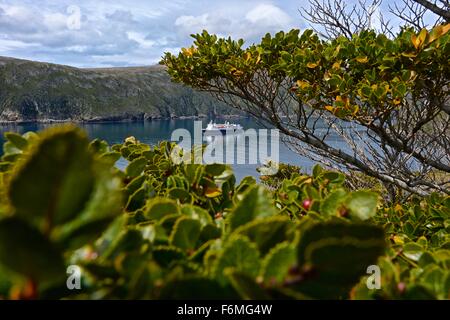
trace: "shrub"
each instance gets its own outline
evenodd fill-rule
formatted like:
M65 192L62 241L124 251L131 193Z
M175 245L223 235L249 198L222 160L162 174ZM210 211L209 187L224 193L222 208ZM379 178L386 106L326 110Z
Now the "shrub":
M85 134L75 127L66 126L47 130L39 134L6 134L5 153L0 161L0 296L7 298L173 299L230 298L256 299L365 298L369 296L362 286L368 265L381 263L384 277L395 277L384 266L402 272L399 281L406 281L407 298L422 297L425 289L429 297L448 298L440 281L448 278L448 200L435 196L424 202L401 206L401 214L396 214L400 207L383 208L376 193L369 190L348 191L344 186L345 175L315 167L311 176L299 174L282 181L278 189L270 191L248 176L238 184L230 167L220 164L202 165L174 164L169 156L175 145L166 141L152 148L131 137L112 147L100 140L88 141ZM81 290L68 290L66 268L74 264L82 269ZM113 166L121 156L129 162L124 171ZM420 274L420 263L426 262L430 270ZM398 298L383 286L383 295L390 298ZM424 249L421 258L416 254L419 246Z
M448 194L448 179L442 183L434 179L430 172L450 173L449 126L450 120L449 95L449 80L450 24L435 26L432 30L422 29L419 33L410 28L404 28L393 40L372 30L363 30L349 37L340 36L333 39L323 40L311 30L294 30L265 35L260 42L245 47L243 39L222 38L204 31L200 34L192 35L194 44L189 48L183 48L179 54L166 53L161 63L168 67L168 72L173 80L213 94L232 107L246 112L262 122L277 128L292 148L300 154L338 167L361 172L385 184L409 194L428 195L434 191ZM336 137L340 137L338 146L334 142Z

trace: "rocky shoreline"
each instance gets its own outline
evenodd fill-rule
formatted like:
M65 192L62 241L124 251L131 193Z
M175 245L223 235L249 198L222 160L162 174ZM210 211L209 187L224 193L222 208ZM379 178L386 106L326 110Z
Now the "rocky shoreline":
M190 120L188 119L196 120L200 120L208 118L208 115L203 115L191 116L179 116L173 115L169 117L158 116L154 116L150 117L144 115L130 116L119 116L101 117L97 117L86 119L44 119L22 120L4 120L0 119L0 124L15 124L38 123L42 123L46 124L55 123L87 123L130 122L152 121L165 120ZM248 118L248 116L240 115L217 115L214 117L221 119L227 119L227 120Z

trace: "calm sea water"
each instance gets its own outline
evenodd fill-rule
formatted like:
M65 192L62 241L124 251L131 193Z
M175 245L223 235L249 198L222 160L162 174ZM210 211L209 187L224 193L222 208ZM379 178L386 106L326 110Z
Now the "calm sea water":
M188 130L193 136L194 120L176 119L172 120L163 120L144 122L120 122L102 123L78 124L86 131L91 139L98 138L105 140L111 144L122 143L126 137L135 136L139 141L152 145L156 145L161 141L171 139L172 132L176 129L183 128ZM258 177L258 173L255 169L262 164L248 164L249 155L257 152L256 146L247 139L246 144L245 154L240 154L236 151L236 161L239 157L242 163L243 156L247 159L246 164L234 164L233 166L237 179L239 180L246 176L251 176ZM300 166L306 171L310 171L314 163L310 160L297 154L290 150L287 146L280 142L279 149L279 161ZM9 131L22 133L29 131L39 131L47 127L56 125L58 124L48 124L32 123L30 124L0 124L0 133L1 131L0 143L3 144L3 133ZM253 119L239 119L231 122L238 123L242 125L244 129L253 128L257 130L261 128ZM120 160L117 165L122 168L126 166L126 160ZM203 119L203 127L206 127L209 120ZM269 140L268 152L270 157L270 142ZM221 122L219 118L215 122ZM334 143L339 144L339 140ZM4 152L1 149L0 153Z

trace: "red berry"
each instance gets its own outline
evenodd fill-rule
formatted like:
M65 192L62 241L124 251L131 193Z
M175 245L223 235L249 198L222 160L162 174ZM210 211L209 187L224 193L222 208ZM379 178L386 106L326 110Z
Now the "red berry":
M401 282L397 284L397 288L398 290L402 295L405 292L406 288L406 284L403 282Z
M303 201L302 205L305 210L309 210L311 206L312 202L312 200L308 199L307 199Z
M346 218L344 217L348 217L349 213L347 209L346 208L342 208L339 210L339 214L340 216Z
M290 266L288 273L290 275L298 275L300 272L300 268L296 265L291 267Z
M29 280L25 285L25 286L20 293L19 299L24 300L36 300L38 297L38 287L36 282L32 280Z

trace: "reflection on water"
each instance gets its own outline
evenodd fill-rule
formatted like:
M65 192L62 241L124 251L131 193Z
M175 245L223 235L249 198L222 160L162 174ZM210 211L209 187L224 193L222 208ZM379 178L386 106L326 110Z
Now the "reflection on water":
M134 136L140 141L151 145L155 145L164 140L169 140L173 131L180 128L188 129L193 138L194 124L194 120L190 119L175 119L171 120L164 120L141 122L126 122L104 123L79 124L79 126L86 130L90 138L97 138L104 139L110 144L122 143L127 136ZM245 142L245 148L241 149L235 148L234 163L233 167L238 180L249 175L257 177L258 173L256 171L257 164L249 164L249 159L254 158L259 152L257 142L239 135L222 138L222 144L225 150L226 146L237 145L237 143ZM280 142L279 149L279 160L283 162L298 165L302 167L306 170L310 170L313 166L313 162L293 152ZM43 124L31 123L29 124L0 124L0 130L1 134L0 141L3 145L3 133L9 131L21 133L29 131L38 131L58 124ZM252 128L257 130L263 128L251 119L239 119L234 122L243 126L244 130ZM269 138L266 151L268 157L272 157L270 150L272 145ZM205 118L202 122L204 128L210 120ZM117 164L122 167L126 165L125 161ZM220 119L215 121L221 123ZM217 139L216 144L220 142ZM340 143L337 139L336 143Z
M280 153L279 136L278 131L274 130L260 129L248 129L247 131L241 130L223 135L219 133L211 134L205 134L204 139L207 145L205 150L203 159L205 163L212 163L217 162L235 165L237 166L247 164L259 165L267 163L278 163L280 160Z

